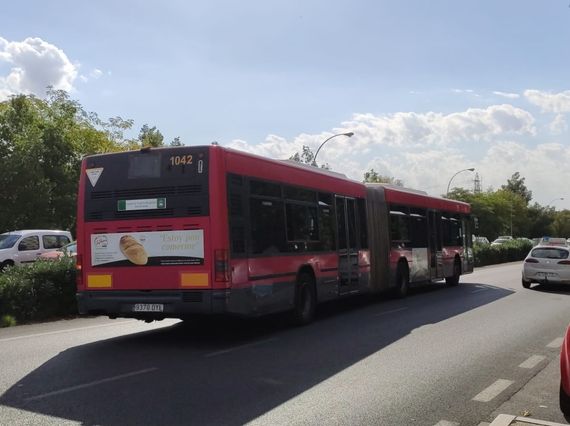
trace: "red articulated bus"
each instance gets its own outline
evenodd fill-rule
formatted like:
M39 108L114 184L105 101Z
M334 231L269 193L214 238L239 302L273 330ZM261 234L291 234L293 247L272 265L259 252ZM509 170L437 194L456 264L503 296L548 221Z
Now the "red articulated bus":
M442 279L456 286L460 275L473 271L469 212L469 204L429 196L425 193L390 185L358 183L340 174L289 161L274 160L214 145L159 148L89 156L82 163L78 204L77 295L80 313L137 318L149 321L169 317L182 318L194 314L232 314L255 316L290 310L297 323L308 323L313 319L317 303L359 293L375 293L390 290L404 297L411 283Z

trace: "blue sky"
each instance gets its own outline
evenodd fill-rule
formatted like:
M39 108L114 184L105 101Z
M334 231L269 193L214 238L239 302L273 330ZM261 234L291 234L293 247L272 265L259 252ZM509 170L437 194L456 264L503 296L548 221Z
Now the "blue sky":
M570 111L570 9L568 0L530 1L290 1L124 2L10 2L4 5L0 23L0 99L21 92L41 95L46 84L66 89L88 109L105 118L116 116L135 119L135 132L145 123L159 128L168 141L179 135L188 146L213 142L283 159L307 144L315 149L326 137L341 131L355 131L353 138L334 138L318 156L333 168L359 180L368 168L402 179L406 185L440 195L444 192L450 177L461 168L476 167L485 188L500 186L517 170L525 177L538 202L545 204L554 198L565 197L553 204L558 208L570 208L570 156L568 122ZM455 178L452 185L471 187L473 175L465 172Z

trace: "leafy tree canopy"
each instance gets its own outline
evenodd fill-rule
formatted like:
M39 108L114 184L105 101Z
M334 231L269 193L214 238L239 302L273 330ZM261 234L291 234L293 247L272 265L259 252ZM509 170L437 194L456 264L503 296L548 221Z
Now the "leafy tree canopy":
M532 191L528 190L528 189L524 183L526 178L520 176L520 172L515 172L508 181L506 185L502 185L501 189L511 192L520 196L525 200L527 205L532 199Z
M385 176L380 174L373 169L371 169L364 173L364 177L363 182L368 183L384 183L391 184L399 186L404 186L403 181L389 176Z

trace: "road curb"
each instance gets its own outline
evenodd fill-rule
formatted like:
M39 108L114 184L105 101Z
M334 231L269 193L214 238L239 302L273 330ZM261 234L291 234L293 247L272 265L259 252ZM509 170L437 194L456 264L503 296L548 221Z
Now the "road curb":
M567 426L567 424L564 424L553 422L517 416L511 415L501 414L495 418L489 426L511 426L509 425L518 426Z

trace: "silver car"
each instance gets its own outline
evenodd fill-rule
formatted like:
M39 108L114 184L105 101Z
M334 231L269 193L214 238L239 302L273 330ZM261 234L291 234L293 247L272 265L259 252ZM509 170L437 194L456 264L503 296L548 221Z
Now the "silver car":
M532 283L549 284L570 284L570 247L563 245L538 245L531 250L525 259L522 272L522 286L529 289Z

